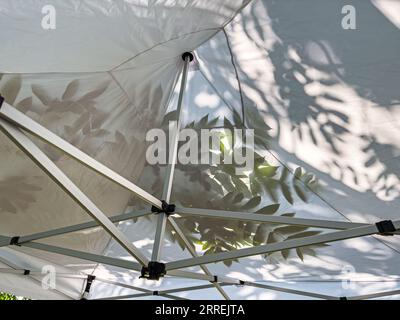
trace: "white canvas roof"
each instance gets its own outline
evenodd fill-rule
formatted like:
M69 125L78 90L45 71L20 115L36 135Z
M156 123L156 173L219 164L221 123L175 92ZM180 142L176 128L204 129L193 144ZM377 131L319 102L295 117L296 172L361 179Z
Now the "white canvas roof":
M400 201L400 100L398 84L400 79L400 36L396 0L352 1L357 13L357 30L344 30L341 25L343 2L330 0L178 1L74 1L52 1L57 13L57 29L43 31L41 8L50 1L0 0L0 93L6 99L0 110L0 251L0 290L35 299L128 298L278 299L400 298L400 237L379 235L375 223L390 219L398 229ZM224 125L223 118L262 125L270 146L257 150L272 165L287 169L290 181L296 178L293 174L298 167L318 177L320 189L307 189L307 202L295 193L291 202L280 191L276 202L264 193L259 207L279 202L279 210L273 215L262 215L266 226L270 218L289 212L309 222L305 238L327 236L329 246L310 247L315 251L298 251L299 244L266 257L262 254L252 254L228 265L216 253L217 264L205 259L207 271L194 260L190 251L172 230L175 222L200 256L204 252L187 225L199 219L213 231L229 224L234 213L221 214L226 204L210 201L216 187L207 188L195 176L206 170L200 166L189 175L178 167L174 172L170 202L179 207L201 208L212 215L207 218L182 209L182 218L173 217L171 223L162 222L163 216L151 213L150 205L161 206L159 199L165 199L162 189L168 169L146 165L146 131L161 125L164 115L177 108L183 92L181 125L219 116L214 125ZM140 279L140 268L153 258L162 223L166 223L165 237L157 260L167 263L167 276L158 281ZM43 288L42 267L51 265L56 270L56 288ZM186 62L181 60L183 52L193 52L195 59L188 64L187 83L183 81ZM88 274L96 277L87 293ZM328 233L335 233L340 241L330 242ZM113 219L114 225L105 217L120 216ZM288 224L300 224L289 217ZM319 227L325 220L329 228ZM58 229L51 234L35 235ZM57 173L51 162L63 172ZM242 232L237 224L233 232ZM152 296L154 290L162 296ZM234 278L234 285L226 284Z

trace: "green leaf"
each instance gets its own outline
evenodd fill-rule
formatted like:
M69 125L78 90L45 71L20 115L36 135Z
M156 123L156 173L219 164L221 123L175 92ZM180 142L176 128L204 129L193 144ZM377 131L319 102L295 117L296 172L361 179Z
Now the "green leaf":
M234 184L237 190L241 192L247 196L247 197L251 197L252 194L251 193L248 187L241 179L234 176L231 176L232 181Z
M218 180L224 188L228 191L235 191L235 188L231 181L231 180L230 176L224 173L220 172L219 172L214 175L214 178Z
M234 198L232 202L234 203L238 203L242 201L244 197L243 193L238 193L240 194L237 194Z
M262 244L266 242L270 230L269 226L265 224L260 224L262 225L259 225L255 233L255 235L253 239L253 244L254 246Z
M290 249L284 249L286 250L282 250L281 253L284 259L287 260L289 256L290 252Z
M282 173L280 179L282 182L285 181L289 173L289 171L285 166L282 170Z
M261 200L261 198L260 196L256 196L249 200L241 209L243 210L247 210L252 209L260 204Z
M252 176L250 178L250 189L252 194L255 195L259 195L261 192L261 186L256 177Z
M302 174L302 169L301 167L297 167L299 168L295 168L297 169L295 170L293 179L299 178L297 179L300 179L301 178L303 173Z
M291 194L289 186L284 182L282 180L280 184L282 192L285 198L289 203L293 205L293 198Z
M293 217L295 216L295 213L285 213L280 216Z
M302 248L296 248L296 253L301 260L304 261L304 258L303 253L301 249Z
M280 204L273 204L264 207L257 211L256 212L256 213L269 215L273 214L279 210Z
M262 174L262 176L269 178L269 177L273 177L276 173L279 167L273 166L259 166L261 167L257 168L257 171Z
M308 198L306 194L302 189L303 188L301 188L299 183L294 183L294 188L296 192L296 193L302 201L307 202L308 202Z
M164 115L163 122L162 120L162 125L163 127L168 126L169 122L172 121L176 121L177 119L177 110L173 110Z
M233 133L233 131L234 127L230 121L225 117L224 118L224 128L230 129Z

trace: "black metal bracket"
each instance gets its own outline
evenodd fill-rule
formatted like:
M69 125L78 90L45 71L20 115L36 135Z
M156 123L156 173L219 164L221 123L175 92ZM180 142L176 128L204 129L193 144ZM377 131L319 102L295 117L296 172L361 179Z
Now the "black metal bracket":
M384 220L379 222L378 222L375 224L378 230L380 235L391 236L393 236L393 232L397 231L392 221L390 220Z
M1 96L1 93L0 95L0 110L1 108L1 107L4 101L4 97Z
M141 274L140 278L144 278L150 280L158 280L162 277L166 275L166 268L165 264L160 262L154 261L150 261L147 266L143 266L141 272Z
M87 300L86 298L90 291L92 284L96 277L97 276L92 275L88 275L87 278L86 284L83 297L82 296L81 300Z
M13 245L19 245L19 242L20 236L14 236L16 237L13 237L10 239L10 243L8 244Z
M176 206L173 204L168 204L166 201L162 200L162 209L157 208L159 207L152 206L151 210L153 213L157 213L157 214L161 213L165 213L165 214L169 215L175 212L175 210Z
M186 52L182 54L182 58L185 62L186 57L189 57L191 63L192 60L193 62L194 56L191 52Z

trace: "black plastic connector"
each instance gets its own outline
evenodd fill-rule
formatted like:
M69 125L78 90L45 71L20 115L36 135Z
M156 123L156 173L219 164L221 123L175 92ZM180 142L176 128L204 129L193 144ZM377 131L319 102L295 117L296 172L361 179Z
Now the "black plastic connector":
M14 236L16 237L12 237L10 241L10 245L19 245L19 241L20 237L18 236Z
M30 274L30 270L26 269L24 271L24 275L29 275Z
M150 261L147 267L145 266L142 267L141 274L140 278L144 278L150 280L158 280L162 277L166 275L166 268L165 264L160 262L154 261Z
M168 204L166 201L162 200L162 209L160 209L154 206L152 206L151 211L154 213L165 213L165 214L169 215L175 212L175 210L176 206L173 204Z
M85 298L87 298L90 292L91 287L94 280L95 280L96 276L92 275L88 275L87 278L85 289L82 297L81 300L88 300Z
M1 107L4 101L4 96L3 98L0 94L0 110L1 108Z
M84 292L89 293L91 288L92 284L96 277L93 275L88 275L87 277L86 286Z
M192 62L194 58L194 55L190 52L186 52L182 54L182 58L185 62L185 60L188 56L191 63Z
M380 235L391 236L392 236L396 229L392 221L390 220L382 220L384 221L377 222L376 225Z

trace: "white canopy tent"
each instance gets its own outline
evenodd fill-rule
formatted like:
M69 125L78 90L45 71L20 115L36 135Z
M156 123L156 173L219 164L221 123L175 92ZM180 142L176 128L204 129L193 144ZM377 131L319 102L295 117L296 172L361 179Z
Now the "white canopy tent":
M344 30L341 25L343 1L335 0L176 1L94 0L42 1L0 0L0 93L4 97L0 109L0 290L36 299L199 299L367 299L400 297L400 245L398 233L400 226L400 144L400 100L398 84L400 79L400 43L398 2L390 0L353 1L357 16L357 30ZM163 116L175 109L181 128L206 116L216 117L215 126L225 125L223 119L248 126L257 122L268 136L268 147L258 150L272 165L285 171L302 191L289 196L284 192L273 199L263 191L257 206L234 210L209 198L216 186L205 186L194 174L202 176L203 166L190 175L174 165L156 169L146 164L146 131L161 126ZM261 241L204 254L210 241L202 238L207 232L227 228L231 235L243 232L242 224L256 227L256 232L276 226L298 228L295 234L272 243L267 235ZM43 30L41 9L50 2L55 6L57 17L56 30ZM313 190L298 176L298 166L318 177L321 187ZM255 213L260 207L280 202L280 207L271 214ZM55 270L55 287L46 287L49 267ZM206 229L196 235L187 225L191 222ZM170 148L176 151L178 144L176 135Z

